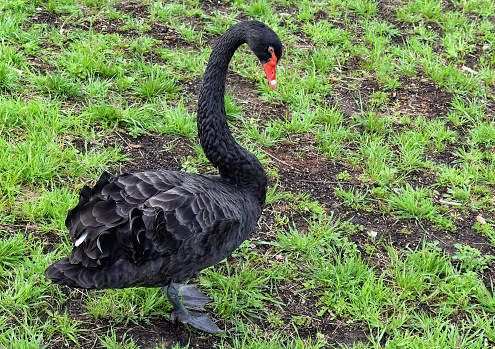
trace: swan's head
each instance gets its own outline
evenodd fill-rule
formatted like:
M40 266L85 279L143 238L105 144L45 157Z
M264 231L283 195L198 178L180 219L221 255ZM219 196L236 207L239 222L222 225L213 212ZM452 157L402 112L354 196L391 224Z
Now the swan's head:
M275 90L276 84L276 67L282 56L282 42L276 33L270 28L261 22L253 21L255 22L250 32L249 30L247 43L253 52L258 58L263 66L269 83L271 88Z

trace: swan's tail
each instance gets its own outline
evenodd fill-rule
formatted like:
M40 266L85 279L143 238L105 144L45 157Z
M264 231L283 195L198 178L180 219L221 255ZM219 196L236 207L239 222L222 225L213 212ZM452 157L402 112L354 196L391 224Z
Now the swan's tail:
M81 264L71 264L68 257L66 257L54 263L45 270L45 277L46 277L56 284L66 285L72 287L76 287L90 289L99 289L98 285L104 285L105 277L101 270L93 270L86 268Z
M116 289L132 287L161 287L170 283L170 277L161 271L162 263L160 259L149 261L145 268L140 269L133 265L126 259L120 259L112 264L109 268L97 267L98 268L86 267L81 263L72 264L68 256L50 265L45 271L45 277L49 279L54 283L74 287L89 289ZM149 274L156 276L150 279Z

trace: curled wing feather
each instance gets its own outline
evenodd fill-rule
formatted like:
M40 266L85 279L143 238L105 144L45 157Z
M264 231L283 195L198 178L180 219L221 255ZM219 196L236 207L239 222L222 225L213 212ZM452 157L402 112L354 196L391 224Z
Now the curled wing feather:
M240 235L242 221L242 208L245 204L243 195L231 187L210 178L175 172L147 172L115 177L104 173L92 189L86 187L82 189L79 203L67 216L66 223L75 245L69 259L71 264L81 264L86 268L107 269L124 259L137 268L148 262L159 260L163 274L178 278L190 278L194 268L200 270L221 260L242 242L228 234Z

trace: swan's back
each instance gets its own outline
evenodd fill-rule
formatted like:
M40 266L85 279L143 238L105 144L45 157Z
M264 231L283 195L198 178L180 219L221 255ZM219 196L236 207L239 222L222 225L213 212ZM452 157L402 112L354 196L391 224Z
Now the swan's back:
M105 172L93 188L86 187L82 189L79 204L67 215L66 224L74 242L74 247L71 255L55 263L45 271L46 276L56 283L77 287L102 289L140 286L157 287L165 285L170 281L184 282L201 270L217 263L227 257L250 235L261 213L261 206L253 193L230 183L219 177L197 175L179 172L159 171L123 175L115 177Z

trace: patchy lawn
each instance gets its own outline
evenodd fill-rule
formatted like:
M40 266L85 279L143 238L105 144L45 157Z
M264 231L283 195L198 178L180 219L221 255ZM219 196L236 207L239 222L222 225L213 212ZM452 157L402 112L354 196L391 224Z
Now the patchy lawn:
M0 0L0 317L0 348L332 348L482 348L495 346L495 267L495 4L488 0L411 0L407 1L321 0L189 0L129 2L94 0ZM64 224L66 211L75 205L82 185L94 183L104 169L116 173L163 169L204 173L214 172L201 150L196 132L195 105L207 60L217 37L235 22L254 18L269 24L284 42L284 56L277 74L277 89L272 92L254 55L245 46L234 55L227 81L226 107L234 137L262 161L270 177L266 208L253 235L228 259L202 272L197 282L214 300L208 309L225 334L208 335L168 320L172 307L158 289L85 291L53 285L42 276L45 268L72 248Z

